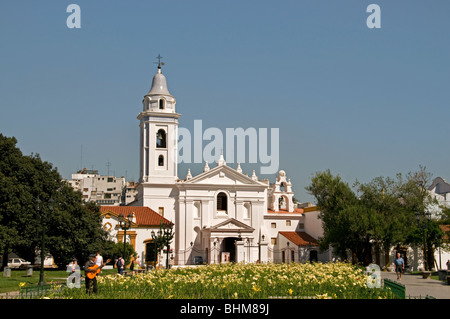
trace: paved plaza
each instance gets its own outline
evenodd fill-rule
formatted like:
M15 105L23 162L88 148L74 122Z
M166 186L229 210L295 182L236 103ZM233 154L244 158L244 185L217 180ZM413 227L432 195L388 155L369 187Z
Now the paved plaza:
M428 295L433 297L437 299L450 299L450 285L442 281L431 279L425 279L420 275L403 274L401 281L397 281L397 277L395 272L381 272L382 279L389 279L404 285L406 289L406 298L424 298Z

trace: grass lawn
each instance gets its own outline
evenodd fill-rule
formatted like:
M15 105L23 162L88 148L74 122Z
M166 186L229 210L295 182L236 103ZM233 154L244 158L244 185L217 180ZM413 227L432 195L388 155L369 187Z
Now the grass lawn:
M19 283L26 283L27 286L33 286L39 283L40 274L40 270L33 270L33 275L30 277L26 276L27 272L26 270L17 270L11 269L11 277L4 277L3 272L0 273L0 293L10 292L19 290ZM50 284L52 282L58 282L65 281L69 275L69 273L63 270L47 269L44 272L44 280L46 284ZM110 274L117 273L117 270L113 269L104 269L101 274ZM82 276L84 276L84 272L82 271Z

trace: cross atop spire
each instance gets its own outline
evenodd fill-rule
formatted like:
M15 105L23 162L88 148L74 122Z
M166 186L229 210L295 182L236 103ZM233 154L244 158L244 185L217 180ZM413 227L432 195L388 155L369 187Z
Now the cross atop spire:
M155 64L157 63L158 65L158 69L161 69L161 66L164 65L164 62L161 62L162 57L163 58L160 54L156 57L158 60L158 62L154 62Z

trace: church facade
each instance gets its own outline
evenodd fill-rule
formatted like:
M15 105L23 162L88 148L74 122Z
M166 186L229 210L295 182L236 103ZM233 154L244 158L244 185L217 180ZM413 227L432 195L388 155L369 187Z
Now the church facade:
M142 111L138 115L140 134L140 181L137 187L137 196L135 201L126 206L114 208L114 212L106 207L102 208L102 215L116 220L121 208L125 217L135 209L148 208L149 214L157 214L174 224L174 238L170 248L171 263L175 265L190 265L201 261L205 263L244 262L287 262L312 260L329 261L332 257L329 251L323 253L319 252L317 240L323 233L317 210L315 206L299 208L293 200L294 194L291 183L285 171L281 170L272 185L266 180L259 180L254 171L251 177L243 173L239 164L235 167L228 166L221 154L216 163L205 163L203 172L193 177L189 169L185 178L179 178L177 165L178 147L178 122L181 115L176 112L176 99L169 92L166 79L159 65L150 90L144 97ZM138 231L129 230L134 235L133 244L142 264L154 262L148 249L152 242L149 230L156 229L157 225L140 225L136 221L133 225ZM118 231L117 220L111 234L121 241L123 234Z

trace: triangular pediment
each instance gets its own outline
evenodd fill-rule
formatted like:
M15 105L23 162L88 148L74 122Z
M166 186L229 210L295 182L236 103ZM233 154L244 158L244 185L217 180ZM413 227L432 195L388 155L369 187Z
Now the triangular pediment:
M267 186L266 184L262 183L251 178L245 175L226 165L220 165L185 181L183 183L187 185L192 184L198 184L231 185L250 185Z
M254 228L251 227L242 222L239 221L233 218L230 218L214 226L210 227L210 231L213 232L222 232L226 231L237 232L253 232Z

